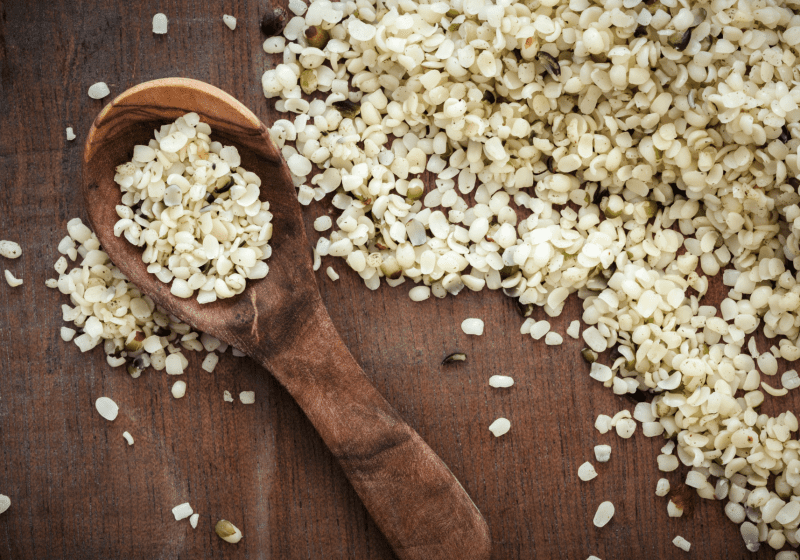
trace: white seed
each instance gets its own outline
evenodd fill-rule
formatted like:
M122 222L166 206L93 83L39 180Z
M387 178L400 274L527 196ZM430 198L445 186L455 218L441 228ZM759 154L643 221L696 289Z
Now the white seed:
M19 244L15 242L6 240L0 240L0 256L11 259L15 259L21 256L22 250Z
M546 345L554 346L555 345L560 345L563 341L563 337L558 333L552 331L547 333L545 337L545 341Z
M431 293L431 289L427 286L416 286L409 291L409 296L412 301L418 302L426 300L430 298Z
M618 436L626 439L631 437L635 431L636 427L636 423L633 419L627 418L623 418L617 422L615 428Z
M223 19L224 24L232 31L236 29L237 21L237 19L233 16L225 14L222 19Z
M118 405L111 399L107 397L101 397L96 400L95 406L99 414L105 419L109 421L115 420L118 415L119 409Z
M73 127L67 127L66 130L66 137L67 141L71 141L75 140L76 136L72 128Z
M580 322L577 320L573 320L570 324L566 331L567 335L577 340L580 336Z
M585 462L579 467L578 472L578 477L583 481L588 481L593 479L597 477L597 473L593 465L589 462Z
M684 551L689 552L691 547L691 543L681 536L676 536L672 541L674 545Z
M670 472L675 470L678 468L679 464L678 458L673 455L662 454L657 457L658 467L662 472Z
M189 517L193 514L193 510L189 503L187 502L178 505L172 508L172 512L176 520L180 521Z
M489 430L492 432L495 437L499 437L507 433L510 429L511 424L509 420L501 417L497 419L489 426Z
M600 504L594 517L593 522L596 527L601 528L608 524L614 515L615 511L614 505L609 501L605 501Z
M123 436L129 446L134 444L134 439L132 435L127 431L125 431L124 433L123 431Z
M598 362L594 362L591 366L590 375L592 378L603 383L610 381L613 377L613 372L611 368Z
M186 391L186 384L183 380L179 380L174 383L171 389L172 396L176 399L180 399L185 395Z
M545 336L550 330L550 322L543 320L538 321L531 326L530 331L531 336L536 340L538 340Z
M227 402L234 402L234 400L230 392L226 390L225 390L223 394L224 401Z
M501 375L492 375L489 380L489 386L496 388L506 388L510 387L515 383L512 377Z
M11 501L9 497L5 495L1 494L0 495L0 514L4 513L6 511L10 508L11 504Z
M168 19L166 15L162 13L158 13L153 16L152 23L152 32L155 34L166 34L168 30Z
M194 529L197 527L199 518L199 514L195 513L193 513L190 517L189 519L191 527Z
M219 356L212 352L206 356L201 365L202 369L208 372L213 372L216 366L219 361Z
M239 394L240 401L244 404L253 404L255 401L255 393L252 391L244 391Z
M671 499L667 505L667 511L669 517L681 517L683 514L683 508L674 503Z
M594 447L595 456L598 462L609 462L611 455L611 446L607 445L598 445Z
M471 335L475 335L479 336L483 334L484 330L484 324L483 320L475 318L470 318L464 320L461 325L462 331L466 334Z
M340 277L338 273L331 267L329 267L331 266L327 267L326 272L327 276L333 281L337 281Z
M331 228L332 224L332 219L328 216L319 216L314 222L314 229L317 231L325 231Z
M166 368L166 372L170 375L179 375L184 373L185 367L180 353L174 353L167 356L165 363Z
M665 478L660 478L657 483L656 491L656 495L661 497L665 496L669 493L670 489L670 485L669 481Z
M103 82L98 82L89 87L88 93L89 97L93 99L101 99L109 95L110 91L107 85Z
M8 269L4 271L5 278L10 287L16 287L23 284L23 280L15 277Z

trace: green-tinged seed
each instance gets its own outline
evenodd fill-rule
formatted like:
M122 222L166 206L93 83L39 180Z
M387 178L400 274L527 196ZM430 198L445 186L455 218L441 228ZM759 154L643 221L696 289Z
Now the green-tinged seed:
M215 531L218 536L227 542L238 543L242 536L240 531L229 521L222 519L215 526Z
M410 187L407 191L406 195L407 199L412 200L410 201L415 201L422 197L424 190L423 186L415 184L414 186Z
M504 266L499 272L502 279L505 279L510 277L517 273L520 269L519 265L513 265L511 266Z
M125 350L132 353L141 350L145 336L142 331L137 330L132 332L127 338L124 347Z
M348 99L344 99L344 100L333 102L332 105L335 108L341 113L344 118L348 118L352 119L359 115L361 108L360 104L354 103Z
M658 207L657 203L653 201L646 201L644 206L645 214L649 219L653 217L657 214Z
M516 307L518 314L524 318L530 317L533 311L534 305L530 303L526 304L520 303L519 298L516 301Z
M454 32L458 31L460 24L451 24L448 28L448 29L450 32Z
M581 350L581 355L584 360L588 363L593 363L597 361L598 356L596 352L589 348L585 348Z
M398 279L402 274L402 270L399 264L394 256L389 256L385 258L381 265L381 270L386 277L390 279Z
M609 209L610 208L605 208L603 211L605 216L609 219L613 219L618 217L622 215L623 211L622 210L615 212Z
M674 33L668 37L667 42L669 46L679 51L684 51L688 46L691 39L693 28L689 28L683 32L678 32Z
M144 368L144 361L141 356L137 357L128 364L127 370L133 379L138 378L141 374Z
M317 90L318 80L316 73L313 69L306 69L301 73L300 78L300 85L303 92L309 95Z
M445 15L449 18L454 18L460 15L460 13L455 9L451 9L447 11Z
M312 26L306 29L305 34L309 46L323 50L327 44L330 38L330 32L319 26Z
M450 354L443 359L442 365L448 364L459 361L466 361L466 354L457 352Z

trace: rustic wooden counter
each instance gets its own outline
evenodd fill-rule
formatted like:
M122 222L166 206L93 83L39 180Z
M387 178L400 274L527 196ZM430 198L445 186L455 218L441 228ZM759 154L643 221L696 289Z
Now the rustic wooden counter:
M213 375L200 370L201 355L191 356L186 397L176 401L170 394L171 377L151 370L135 380L108 365L100 348L86 354L60 339L62 294L45 288L68 219L85 215L78 189L83 142L92 121L105 102L88 98L89 85L105 80L114 95L139 82L170 75L202 79L233 94L268 123L279 117L261 93L260 76L279 59L262 51L258 22L266 2L178 0L122 2L78 0L0 0L0 238L18 240L25 250L20 260L0 262L26 281L17 289L0 282L0 493L11 496L12 508L0 516L0 558L11 560L86 559L161 559L388 560L394 557L326 448L284 389L249 360L225 354ZM664 440L644 438L640 428L630 441L593 430L594 418L634 406L590 379L578 353L583 344L566 336L563 346L551 347L519 334L520 319L511 300L499 293L464 293L455 298L414 303L407 296L409 285L370 292L343 261L326 258L318 275L323 298L348 347L378 388L453 470L484 515L491 529L495 560L568 559L738 559L773 558L769 549L751 556L719 503L698 503L691 518L668 519L665 499L653 495L659 474L655 459ZM582 484L576 470L601 442L613 446L611 462L598 465L599 478ZM217 538L212 527L220 517L233 521L246 535L239 545L230 545ZM93 402L104 394L120 404L120 417L111 424L96 414ZM201 516L197 529L173 519L170 508L187 500ZM615 518L602 530L591 525L595 509L605 499L617 507ZM484 318L487 332L481 337L464 336L459 324L467 317ZM580 302L572 297L553 329L563 334L569 321L580 316ZM256 391L255 405L223 402L223 391ZM496 440L486 427L500 415L511 419L511 432ZM152 35L151 16L160 11L169 15L169 34ZM516 382L512 389L491 389L487 381L492 374L512 375ZM306 225L313 240L313 219L331 209L326 204L314 204L306 210ZM765 411L797 407L792 396L768 401ZM467 353L466 362L441 367L442 358L457 350ZM680 551L670 542L678 533L693 543L690 554ZM223 12L237 16L239 25L233 33L222 23ZM331 264L342 276L335 284L323 272ZM73 126L78 139L67 142L65 127ZM136 440L130 448L121 435L127 429ZM686 470L668 475L674 487Z

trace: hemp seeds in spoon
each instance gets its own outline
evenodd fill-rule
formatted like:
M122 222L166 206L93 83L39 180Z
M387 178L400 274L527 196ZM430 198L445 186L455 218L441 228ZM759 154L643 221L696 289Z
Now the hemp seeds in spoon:
M237 149L211 140L211 126L202 122L196 113L189 113L155 131L148 145L135 145L131 161L117 167L114 179L123 192L122 203L116 208L119 219L114 228L115 235L125 237L130 243L143 248L142 260L148 264L147 270L164 283L171 283L171 294L183 298L197 297L199 304L235 296L244 290L247 280L264 278L269 270L266 260L271 254L270 240L273 230L268 202L259 199L261 178L240 166L241 159Z

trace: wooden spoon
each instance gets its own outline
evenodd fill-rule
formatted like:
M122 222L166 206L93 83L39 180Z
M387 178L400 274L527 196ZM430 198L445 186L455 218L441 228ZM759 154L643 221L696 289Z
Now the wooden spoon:
M478 560L490 557L490 537L486 523L472 501L445 464L372 386L338 335L320 297L311 265L311 249L305 233L300 207L288 168L266 127L246 107L225 92L200 81L170 77L145 83L124 92L101 111L91 129L84 149L82 190L87 206L88 217L103 248L118 267L156 303L184 321L248 354L270 371L298 402L342 467L366 507L397 554L402 560ZM212 127L213 139L238 147L243 166L263 179L261 198L269 201L274 217L273 255L267 260L270 270L265 280L249 281L244 292L233 298L202 305L195 300L173 297L168 286L146 271L140 249L112 233L122 192L113 180L116 166L130 160L134 144L147 144L155 129L193 111Z

